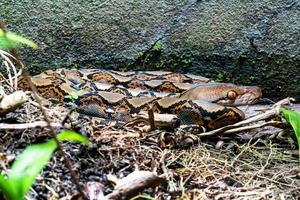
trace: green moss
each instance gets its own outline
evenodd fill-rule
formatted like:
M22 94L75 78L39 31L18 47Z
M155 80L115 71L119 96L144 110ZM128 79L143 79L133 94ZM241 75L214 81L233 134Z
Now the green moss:
M230 82L241 85L255 85L261 87L263 90L265 97L270 97L299 96L300 92L300 79L296 77L299 76L300 60L288 58L281 55L268 54L261 52L242 52L237 55L232 57L228 56L212 55L200 55L194 56L185 52L177 52L164 57L161 52L153 51L149 51L134 65L130 65L129 69L160 70L175 71L179 72L196 74L208 77L218 82Z
M138 54L138 57L142 57L144 54L144 52L138 52L137 56Z
M246 61L246 60L248 56L246 52L241 52L239 53L238 53L236 58L238 62L242 62Z
M217 76L215 80L217 82L223 82L225 80L225 76L226 76L224 72L218 72Z
M257 78L255 76L251 76L248 78L252 81L253 81Z
M193 58L190 56L186 54L180 53L175 53L166 57L167 56L162 56L162 43L158 40L152 47L151 49L146 50L143 52L138 52L137 58L136 59L132 64L128 65L127 69L153 70L163 70L174 71L172 70L181 71L185 72L184 71L191 66L193 62Z
M284 64L284 60L283 59L279 59L275 61L276 63L276 64L280 65Z
M157 41L152 48L153 51L161 51L162 45L160 41Z
M57 68L64 68L79 69L80 68L80 64L79 66L78 64L71 61L67 61L67 62L59 64L58 66L57 64Z

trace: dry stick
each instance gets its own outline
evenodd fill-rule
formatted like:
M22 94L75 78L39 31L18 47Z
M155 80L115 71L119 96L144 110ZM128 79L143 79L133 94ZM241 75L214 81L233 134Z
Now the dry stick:
M240 127L231 129L223 132L222 135L224 135L240 132L253 129L261 128L265 126L272 126L277 127L281 125L286 124L284 123L279 121L275 121L271 120L273 121L263 122L265 123L256 124L248 126Z
M168 173L168 170L165 163L166 156L169 152L169 150L164 150L162 153L161 160L160 158L161 167L163 171L166 176L167 182L168 180L169 190L173 192L176 191L177 191L177 189L172 179L173 179L173 175L172 173Z
M4 123L0 123L0 129L7 129L5 130L11 129L15 129L13 130L20 129L25 129L41 127L41 128L48 127L48 125L46 121L34 121L36 122L29 123L13 124ZM61 128L62 126L62 124L60 123L51 123L51 126L57 128Z
M149 109L148 112L149 121L150 125L150 129L151 131L155 130L154 114L154 113L152 109Z
M64 127L64 125L66 122L70 117L70 116L74 111L74 109L69 110L68 112L62 120L61 123Z
M242 121L231 125L225 126L215 130L199 134L198 136L201 137L215 136L220 133L226 133L227 130L227 133L233 133L232 129L241 128L241 126L254 122L256 122L262 120L268 119L279 114L279 109L282 105L289 104L290 104L290 102L294 101L294 99L289 97L280 101L273 105L271 110L269 110L264 113L254 116ZM249 127L248 126L245 130L249 129ZM238 133L240 130L241 129L237 129ZM254 128L256 128L255 125ZM264 124L267 125L269 124Z
M102 199L107 200L128 199L131 197L135 196L140 193L145 189L149 187L156 187L163 183L167 181L166 174L157 175L156 173L148 171L135 171L123 178L118 181L114 189L110 194L107 195Z
M87 199L81 189L80 184L78 178L72 168L72 165L70 159L68 158L56 136L54 128L51 126L51 122L46 112L43 108L41 100L38 96L37 93L37 89L32 82L31 79L30 75L27 69L23 63L21 61L15 49L13 50L12 51L12 55L15 57L18 64L19 65L20 65L23 70L23 74L27 81L32 92L33 92L33 96L35 100L39 105L39 109L40 109L43 115L45 120L47 123L47 127L50 131L51 134L57 145L59 151L66 165L70 172L70 174L75 184L78 191L82 197L82 198Z
M88 200L88 198L86 197L81 189L80 184L78 178L72 168L71 162L68 158L61 145L56 136L54 128L51 126L51 122L46 112L43 108L41 100L38 96L38 92L37 89L33 83L32 83L30 75L26 67L22 62L15 48L11 50L11 54L15 59L16 63L20 66L23 71L23 74L30 88L33 93L34 100L39 104L39 108L41 111L47 124L47 128L49 129L52 136L57 145L59 151L66 165L70 172L72 178L75 184L78 191L82 197L84 199ZM4 32L5 30L4 23L0 20L0 27Z
M39 107L43 115L51 134L55 141L58 147L58 149L65 162L66 165L70 172L72 178L75 184L77 189L81 196L85 199L87 199L81 189L80 184L78 178L72 168L72 165L70 159L68 158L56 136L54 128L51 126L51 122L46 112L43 108L41 100L38 96L36 87L34 85L31 80L30 75L23 63L20 60L16 51L11 54L14 56L19 64L22 68L23 70L23 74L25 77L33 93L33 96L35 100L39 105Z

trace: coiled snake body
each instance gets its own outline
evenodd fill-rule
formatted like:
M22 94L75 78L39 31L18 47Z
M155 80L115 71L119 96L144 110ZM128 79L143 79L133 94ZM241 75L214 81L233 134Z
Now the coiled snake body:
M209 79L199 76L160 71L144 71L121 72L106 70L91 69L73 70L59 69L54 71L50 70L44 72L36 76L32 77L32 81L37 88L41 96L47 98L53 98L60 102L69 101L64 97L80 90L84 90L74 102L80 112L98 117L111 118L124 121L130 121L135 114L151 109L156 113L162 113L176 114L180 119L182 123L195 124L203 127L208 130L214 129L240 121L244 118L244 112L232 106L239 105L252 104L258 100L261 96L261 91L258 87L238 86L232 84L216 83L210 82ZM19 87L25 89L29 89L27 82L22 77L19 81Z

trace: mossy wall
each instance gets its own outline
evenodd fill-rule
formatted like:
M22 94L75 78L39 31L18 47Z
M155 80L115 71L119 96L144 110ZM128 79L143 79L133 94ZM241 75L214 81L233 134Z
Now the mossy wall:
M194 0L150 0L146 1L118 0L105 1L93 0L86 1L72 0L6 0L0 2L1 17L7 25L9 30L20 33L38 42L40 47L37 51L26 48L21 49L22 56L34 74L46 69L64 67L86 67L124 69L159 69L195 73L214 78L218 81L233 82L239 84L256 85L261 86L267 96L283 97L287 95L300 97L300 4L298 0L253 0L249 1L239 0L208 0L204 1Z

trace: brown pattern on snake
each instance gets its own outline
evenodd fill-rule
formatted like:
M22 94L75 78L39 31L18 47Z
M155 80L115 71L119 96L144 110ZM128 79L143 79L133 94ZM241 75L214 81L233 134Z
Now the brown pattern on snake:
M143 75L144 78L145 76L147 80L130 77L136 74L128 72L128 76L123 72L110 71L104 70L86 69L78 71L79 70L73 70L59 69L55 71L48 70L37 76L38 77L43 77L48 78L50 77L59 78L70 81L74 84L95 83L104 83L123 87L127 89L134 89L139 88L142 90L151 90L157 92L161 92L180 93L189 89L193 88L196 84L187 83L187 79L190 82L199 82L204 83L210 80L199 76L195 76L191 75L187 76L183 80L179 79L172 81L175 78L171 75L178 76L178 73L163 72L159 75L159 71L152 74L149 72L138 72L139 75ZM154 74L157 74L158 78L156 79L154 78ZM161 74L167 74L167 77L165 77Z
M85 84L85 87L89 87L95 81L114 83L118 85L118 90L122 89L124 92L129 87L136 89L136 87L143 88L148 90L179 92L186 91L178 97L165 97L161 98L153 96L147 97L130 97L119 94L98 91L90 92L86 92L77 99L75 103L78 107L78 110L84 113L99 117L109 118L113 118L125 121L131 120L134 114L151 109L157 113L162 113L177 114L183 123L191 123L200 125L210 130L229 124L236 122L244 118L244 114L236 108L227 107L207 102L208 101L218 103L227 101L228 92L234 92L238 96L246 95L257 98L261 95L260 89L254 87L242 88L243 87L227 84L201 84L197 86L188 83L174 82L170 81L171 77L171 73L164 73L168 75L167 79L162 81L164 72L159 75L159 80L155 80L154 74L159 74L159 72L152 73L152 79L147 81L136 78L130 78L122 76L123 72L118 73L114 71L108 73L102 70L69 70L61 69L56 71L47 71L33 78L33 82L43 97L48 98L55 98L59 101L63 101L65 96L77 91L79 85ZM18 85L24 89L29 89L25 82L21 79ZM128 76L134 76L138 74L128 72ZM229 104L233 104L231 97ZM148 72L142 76L148 75Z
M162 98L148 97L127 97L120 94L115 94L112 98L112 93L104 92L100 92L96 93L88 93L81 96L76 100L76 104L79 110L80 111L93 116L117 119L124 121L131 121L133 114L138 114L142 111L146 111L151 109L156 113L167 114L174 114L178 116L182 123L187 124L196 124L210 130L218 128L224 125L231 124L239 121L244 118L243 112L236 108L223 106L210 103L205 101L184 99L173 97Z

